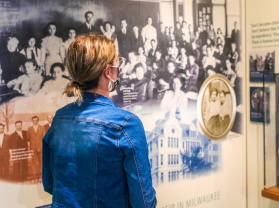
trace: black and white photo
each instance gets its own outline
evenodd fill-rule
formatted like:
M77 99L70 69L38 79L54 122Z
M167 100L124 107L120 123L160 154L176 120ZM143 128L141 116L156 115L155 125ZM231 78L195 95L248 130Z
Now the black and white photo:
M250 81L253 82L263 82L263 78L265 82L272 82L274 81L273 74L275 70L275 51L270 49L269 50L253 51L250 52L249 57L249 63Z

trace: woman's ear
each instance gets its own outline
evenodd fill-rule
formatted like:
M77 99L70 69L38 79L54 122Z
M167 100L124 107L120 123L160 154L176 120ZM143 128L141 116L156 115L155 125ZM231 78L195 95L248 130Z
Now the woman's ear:
M107 79L110 79L111 71L109 65L107 65L107 67L105 69L104 74Z

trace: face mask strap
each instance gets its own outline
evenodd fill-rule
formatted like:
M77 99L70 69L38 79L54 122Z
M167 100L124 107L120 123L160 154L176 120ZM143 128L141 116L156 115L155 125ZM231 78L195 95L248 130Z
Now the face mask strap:
M111 92L115 90L115 88L119 86L120 82L118 78L115 80L110 79L109 81L108 88L109 92ZM112 81L114 84L114 88L112 85Z

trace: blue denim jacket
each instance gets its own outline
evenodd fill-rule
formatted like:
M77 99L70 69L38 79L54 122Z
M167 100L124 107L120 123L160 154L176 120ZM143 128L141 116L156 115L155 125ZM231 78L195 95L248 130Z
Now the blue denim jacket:
M70 104L57 111L51 127L43 139L43 173L42 178L45 191L53 195L53 208L88 208L99 207L118 208L132 207L145 208L156 207L157 202L154 189L152 183L146 138L143 126L139 118L133 114L119 108L111 101L107 98L93 93L83 93L84 102L79 106L75 103Z

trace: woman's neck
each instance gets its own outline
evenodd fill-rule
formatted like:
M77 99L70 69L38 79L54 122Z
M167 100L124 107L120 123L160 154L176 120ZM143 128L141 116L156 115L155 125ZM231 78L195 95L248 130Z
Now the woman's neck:
M110 91L99 88L96 88L98 89L94 89L86 91L87 92L98 94L103 96L109 98L109 92Z

